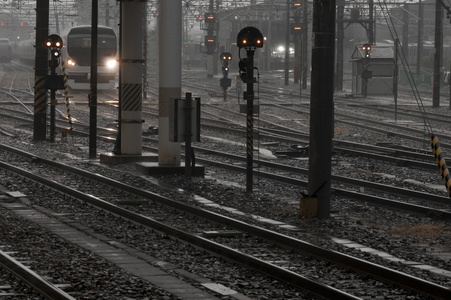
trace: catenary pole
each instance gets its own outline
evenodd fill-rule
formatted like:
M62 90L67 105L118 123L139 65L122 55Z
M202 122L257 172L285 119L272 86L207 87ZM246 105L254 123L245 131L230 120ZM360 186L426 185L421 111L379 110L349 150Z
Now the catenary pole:
M434 41L435 45L434 60L433 88L432 97L432 107L440 107L440 71L442 58L443 42L443 9L441 1L437 0L435 10L435 37Z
M48 50L45 44L49 31L49 0L37 0L36 7L36 31L35 68L34 104L34 124L33 139L36 141L41 141L46 139L46 120L47 98L47 90L45 82L46 75L48 74Z
M181 162L181 148L180 143L169 141L169 115L170 104L171 100L181 98L181 72L182 12L182 1L176 0L165 0L160 2L160 12L158 21L159 27L159 123L158 154L158 165L179 166Z
M284 83L287 87L289 84L289 60L290 32L290 0L287 0L286 7L286 27L285 48L285 63L284 76L285 80Z
M417 44L417 48L416 69L416 74L418 79L418 75L419 76L421 68L421 64L423 49L423 45L424 25L424 5L422 4L422 0L419 0L418 5L418 23Z
M121 126L121 135L120 139L121 145L120 149L122 155L129 155L138 156L142 155L142 99L144 62L143 55L143 25L142 21L144 12L145 1L121 1L121 46L120 93L119 97L120 101L121 117L120 122Z
M90 112L90 121L89 144L89 158L92 159L96 158L97 154L97 50L98 28L98 1L92 1L92 6L91 41L91 62L90 73L91 71L90 86L89 102Z
M334 113L333 109L334 75L334 62L335 22L336 3L335 0L318 0L313 2L313 26L311 87L310 112L310 135L309 158L309 173L308 192L309 196L318 198L318 218L324 219L330 216L331 167L332 146Z
M309 67L308 52L308 48L309 42L308 44L309 31L308 27L309 21L308 0L304 0L303 5L303 34L302 61L302 88L307 89L308 73Z

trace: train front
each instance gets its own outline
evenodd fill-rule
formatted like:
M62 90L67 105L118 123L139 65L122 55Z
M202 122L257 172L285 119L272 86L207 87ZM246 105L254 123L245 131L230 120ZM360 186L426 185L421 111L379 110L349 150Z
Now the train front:
M66 37L65 58L66 73L68 78L68 85L73 89L78 89L89 90L90 86L91 70L91 26L81 26L72 28ZM116 83L116 77L118 73L117 54L117 38L113 29L106 27L98 27L98 34L97 57L97 89L102 90L111 89L115 87Z

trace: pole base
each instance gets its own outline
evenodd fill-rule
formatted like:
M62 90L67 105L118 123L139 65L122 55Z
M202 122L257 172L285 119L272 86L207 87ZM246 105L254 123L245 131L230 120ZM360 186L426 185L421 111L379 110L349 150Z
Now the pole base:
M300 202L299 214L303 217L317 217L318 205L318 198L316 197L301 197Z
M150 161L158 161L158 155L149 153L138 155L117 155L111 152L108 152L104 153L100 153L100 163L108 165L113 165L129 163L135 162Z
M185 165L183 162L179 165L161 165L156 162L140 162L136 164L136 170L140 173L144 175L158 176L173 175L185 175ZM205 173L205 166L197 165L193 168L191 168L191 176L196 177L204 177Z

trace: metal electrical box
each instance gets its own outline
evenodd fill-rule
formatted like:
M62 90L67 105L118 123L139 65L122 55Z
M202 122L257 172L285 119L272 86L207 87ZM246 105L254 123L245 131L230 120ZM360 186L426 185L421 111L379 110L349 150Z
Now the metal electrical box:
M190 134L191 142L200 142L200 98L192 99L188 94L186 99L176 99L172 100L171 105L169 119L169 140L172 142L186 142L187 134ZM190 122L191 126L187 126L187 122Z

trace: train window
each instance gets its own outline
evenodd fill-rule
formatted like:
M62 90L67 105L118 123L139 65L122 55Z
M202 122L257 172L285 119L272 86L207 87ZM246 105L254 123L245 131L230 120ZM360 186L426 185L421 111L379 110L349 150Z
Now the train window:
M115 47L116 45L116 37L111 35L105 36L99 35L98 40L98 46L101 47L109 47L107 48Z
M74 47L89 48L91 47L91 39L90 37L82 36L84 37L71 36L69 40L68 41L68 46ZM116 43L116 39L113 35L113 37L109 36L105 37L99 36L98 39L98 47L115 47Z
M91 39L85 36L80 36L78 37L74 35L69 38L67 43L69 44L67 46L73 47L88 48L91 46Z

